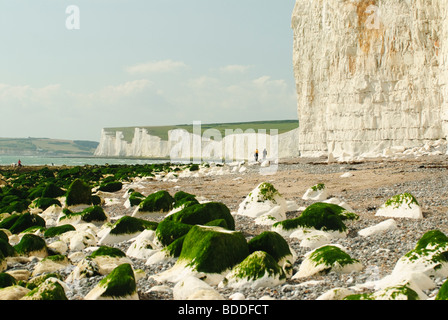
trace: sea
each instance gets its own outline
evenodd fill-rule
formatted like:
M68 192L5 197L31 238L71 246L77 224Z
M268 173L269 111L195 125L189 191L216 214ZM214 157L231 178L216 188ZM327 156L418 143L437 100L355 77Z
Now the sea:
M130 165L143 164L166 163L171 161L168 159L149 159L117 158L84 157L53 157L31 156L22 156L0 155L0 166L5 166L17 164L20 160L23 166L64 166L62 165L71 166L98 165Z

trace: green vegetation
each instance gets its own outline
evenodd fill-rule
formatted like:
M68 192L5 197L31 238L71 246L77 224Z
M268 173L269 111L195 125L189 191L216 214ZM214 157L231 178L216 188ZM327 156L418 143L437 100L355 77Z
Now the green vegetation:
M234 279L241 280L254 281L268 275L271 277L277 277L280 279L286 279L286 275L282 269L271 255L263 251L255 251L247 257L239 264L234 267L231 272L231 278L236 278ZM225 283L228 279L224 280L224 284Z
M259 193L257 201L262 202L267 201L271 201L275 203L275 198L276 196L280 196L280 194L277 190L272 184L265 182L259 185Z
M66 232L73 231L75 231L76 230L74 226L70 224L64 224L66 225L62 225L48 228L44 233L44 237L49 238L57 236Z
M356 214L348 212L347 210L337 205L328 203L317 202L307 207L299 217L278 222L273 225L275 227L280 227L285 230L289 230L297 228L313 228L317 230L328 231L335 231L344 232L347 228L343 221L349 219L354 220L359 218Z
M126 254L122 251L119 249L111 247L105 246L101 246L101 247L91 253L89 257L92 258L94 258L100 256L120 257L126 257Z
M140 232L146 229L155 230L158 224L155 222L145 220L133 217L128 216L124 216L118 220L112 227L110 234L131 234L135 233Z
M217 129L223 138L226 134L226 130L231 130L236 133L238 129L244 132L249 129L252 129L256 131L265 129L269 135L269 130L277 129L279 134L287 132L298 128L299 126L298 120L275 120L273 121L263 121L245 122L227 123L205 124L201 124L201 135L205 130L212 129ZM168 140L168 131L176 129L182 129L192 133L193 131L193 125L181 124L182 125L162 126L138 127L139 128L147 130L148 134L159 137L163 140ZM132 142L136 127L117 127L113 128L105 128L104 130L109 134L115 135L117 131L123 132L124 140L128 142Z
M196 226L192 227L185 237L178 262L186 262L189 267L199 272L210 273L221 273L231 268L245 259L249 255L249 251L247 243L242 233L214 227Z
M133 269L132 269L131 265L126 263L127 264L122 264L114 269L110 274L100 281L99 286L106 288L105 292L101 295L104 297L122 297L136 293L136 283Z
M414 204L419 205L418 201L416 199L412 194L408 193L402 193L404 194L399 194L392 197L388 199L385 203L385 207L392 207L396 208L402 205L403 204L407 204L409 205Z
M235 230L235 221L228 208L225 204L218 202L208 202L201 204L193 204L167 217L166 219L176 222L193 225L204 225L214 220L219 219L223 219L225 220L229 230Z
M325 185L322 183L318 183L320 184L317 184L311 187L312 190L316 192L317 191L319 191L325 189Z
M352 258L345 252L339 248L331 245L327 245L319 248L315 250L310 254L309 259L315 263L315 265L323 265L328 267L323 272L327 272L331 270L333 266L337 265L341 267L348 265L353 264L358 262L358 260Z
M81 179L75 179L68 188L66 196L66 204L69 206L81 204L88 204L88 205L92 204L92 200L91 187Z
M417 293L407 285L399 285L397 286L389 287L384 289L377 292L371 293L358 294L350 295L344 298L344 300L419 300L419 297Z
M41 251L47 253L48 251L45 240L43 239L39 236L31 234L25 234L17 245L14 246L14 248L17 252L18 253L22 255L28 255L34 253L32 252Z
M61 284L53 279L49 278L36 288L27 293L23 299L26 300L68 300L66 296L65 291Z
M3 154L13 155L28 154L51 156L92 156L98 146L98 142L77 140L76 141L55 139L39 138L0 138L0 149Z
M162 190L153 193L146 197L139 205L139 212L169 212L173 207L174 200L170 194L166 190Z
M292 255L288 244L284 238L279 234L275 232L269 231L265 231L253 238L248 242L249 250L252 253L256 251L264 251L268 253L278 262L283 258L289 255Z

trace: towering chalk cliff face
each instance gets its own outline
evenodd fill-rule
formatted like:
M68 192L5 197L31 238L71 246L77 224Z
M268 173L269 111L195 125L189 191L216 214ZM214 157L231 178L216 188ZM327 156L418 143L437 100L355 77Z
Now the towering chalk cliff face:
M448 0L297 0L292 17L292 27L294 31L294 68L298 98L298 111L300 127L299 147L302 156L332 155L336 157L344 155L356 156L381 154L384 149L400 146L408 148L418 146L430 141L447 138L448 130L448 22Z

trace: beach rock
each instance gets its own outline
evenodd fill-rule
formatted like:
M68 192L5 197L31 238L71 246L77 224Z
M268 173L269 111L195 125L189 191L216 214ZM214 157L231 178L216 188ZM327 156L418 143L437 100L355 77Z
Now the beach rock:
M142 201L140 203L136 209L133 214L134 217L142 216L152 214L165 214L172 210L174 201L173 197L165 190L161 190L149 195Z
M435 298L435 300L448 300L448 291L447 293L448 287L448 280L445 280L437 294Z
M0 288L3 288L17 284L17 280L11 275L10 274L5 272L1 272L0 275Z
M370 293L359 294L349 295L344 298L344 300L426 300L428 297L424 293L419 290L415 290L411 286L404 284L406 285L400 285L389 287Z
M283 270L271 255L264 251L254 251L240 263L232 268L232 269L225 277L219 285L221 287L230 287L239 290L243 288L250 288L254 289L262 287L275 287L285 282L287 277Z
M123 186L123 183L120 181L111 181L109 182L103 183L99 186L98 190L105 192L116 192L121 190Z
M84 298L84 300L138 300L138 296L136 282L133 267L128 263L119 265L115 268L88 293Z
M302 197L303 200L322 201L327 199L328 197L328 193L325 184L319 183L309 188Z
M129 240L135 237L139 234L146 229L154 229L157 227L157 223L156 223L142 219L129 216L124 216L121 218L110 227L106 227L101 231L97 234L100 238L98 244L101 245L105 245L124 241Z
M272 184L265 182L263 182L250 192L249 194L239 206L237 214L248 216L257 219L257 223L271 225L276 222L286 219L287 204L285 200Z
M374 235L385 232L392 231L397 228L397 222L393 219L389 219L375 225L358 231L358 234L361 236L366 237Z
M155 238L155 243L163 247L168 246L178 239L185 236L189 232L193 225L179 222L169 219L165 219L159 223L155 232L156 240Z
M165 220L169 220L175 222L191 225L205 225L215 220L222 219L226 222L227 229L231 230L235 230L235 222L233 217L230 212L229 208L224 204L220 202L208 202L204 203L193 204L188 206L179 211L172 214L166 217Z
M102 275L106 275L110 273L114 269L118 266L125 264L132 264L131 260L127 257L125 253L119 249L111 247L105 246L101 246L90 254L88 258L92 259L99 267L99 273Z
M12 286L11 286L0 289L0 300L19 300L31 291L32 290L23 287L19 285L14 285Z
M81 205L92 205L92 191L90 186L86 183L80 179L75 179L70 185L66 193L66 205L70 207L70 206Z
M130 208L136 206L137 206L146 198L143 194L139 193L141 192L133 191L129 196L127 200L125 201L124 205L126 208Z
M24 231L29 228L36 227L45 227L46 225L45 220L37 214L33 214L28 212L21 214L13 214L8 217L4 219L0 222L0 228L8 229L12 234L18 234Z
M194 225L184 238L181 252L174 267L154 277L157 281L167 281L176 282L181 280L186 276L199 274L207 283L218 283L225 274L235 265L239 263L249 255L248 245L243 235L239 232L233 231L218 227L210 227Z
M295 258L293 253L290 247L285 239L279 234L275 232L269 231L265 231L260 234L256 236L248 241L249 251L252 253L258 251L263 251L267 253L277 262L284 272L287 277L292 276L292 268Z
M82 228L78 224L78 229L75 231L68 231L60 235L59 238L62 241L66 243L71 251L79 251L84 249L88 247L97 245L98 240L96 236L96 232L88 228Z
M64 287L57 278L52 277L47 279L41 284L36 288L30 291L19 300L68 300L65 291Z
M305 255L305 258L301 265L299 271L291 279L298 279L321 273L327 273L331 271L341 273L348 273L361 270L363 266L358 260L352 258L340 247L333 245L327 245L315 249Z
M49 238L55 237L60 235L66 232L71 231L76 231L75 227L73 225L69 224L66 224L58 226L48 228L44 233L44 237Z
M48 256L48 249L45 240L41 237L36 235L30 234L25 234L17 245L14 246L14 248L19 255L29 256L35 256L40 258L44 258Z
M448 252L448 237L439 230L433 230L425 233L420 239L414 249L410 251L398 260L397 264L392 272L392 276L397 275L403 276L414 273L423 273L428 276L433 277L433 276L448 277L448 259L445 257Z
M272 227L272 231L277 232L283 236L289 236L296 231L313 231L318 230L340 234L344 237L347 228L343 221L348 219L355 220L359 218L359 216L353 213L349 212L345 209L339 206L330 203L316 202L305 209L300 216L275 223Z
M146 260L156 252L157 247L153 241L155 237L155 231L153 230L146 229L137 236L135 238L131 244L126 252L127 256L139 259L144 259Z
M66 267L70 265L70 263L67 257L63 255L53 255L45 258L38 262L34 269L33 273L32 274L33 277L42 274L49 273L53 273L59 270L65 269Z
M173 289L173 296L174 300L225 300L225 298L220 294L211 286L205 282L193 276L190 276L176 283Z
M399 218L403 218L422 219L423 217L422 210L417 200L412 194L408 193L403 193L390 198L380 207L376 214L378 216Z
M329 290L315 299L317 300L342 300L346 297L352 295L356 294L355 293L354 291L347 288L336 288Z

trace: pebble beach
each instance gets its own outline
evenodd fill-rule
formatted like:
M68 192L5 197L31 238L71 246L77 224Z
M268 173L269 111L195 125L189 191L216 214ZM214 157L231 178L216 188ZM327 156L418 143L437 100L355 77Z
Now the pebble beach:
M231 166L225 166L213 171L198 171L194 175L174 177L160 177L139 182L140 192L146 195L163 189L173 194L180 190L191 193L204 200L222 202L230 209L235 220L236 231L241 231L248 240L264 231L272 229L267 225L256 224L252 218L236 214L239 204L261 182L270 182L285 199L297 206L286 213L288 218L297 217L312 201L301 199L309 187L318 183L325 184L329 197L335 197L347 203L360 218L346 223L348 230L347 237L335 239L333 243L344 247L352 258L359 260L363 266L362 270L345 274L331 272L294 280L290 279L278 286L253 289L235 290L227 288L214 287L225 299L266 300L316 300L330 289L339 288L351 289L357 293L368 292L369 288L362 285L385 277L390 274L400 258L415 247L417 242L425 232L437 229L448 235L448 195L447 156L430 156L415 158L387 159L374 159L366 161L329 163L324 159L293 159L280 162L276 171L269 175L260 174L260 164L245 165L243 170L236 170ZM375 216L379 207L390 197L403 192L413 193L423 210L423 219L395 218L397 229L365 237L358 234L360 230L373 226L389 218ZM143 270L146 276L137 281L139 300L172 300L175 283L155 281L152 277L173 267L175 261L147 265L145 260L131 257L133 268ZM103 207L112 220L125 215L131 215L134 209L124 207L125 195L127 187L125 183L123 190L111 193L98 192L105 201ZM97 276L81 279L69 284L66 292L68 300L81 300L103 277ZM296 273L310 248L302 247L298 238L285 238L296 257L293 268ZM27 269L31 272L40 259L35 258L28 262L9 266L9 270ZM436 287L424 291L429 299L434 298L445 279L434 280ZM132 241L124 241L111 245L126 252ZM67 277L73 270L74 265L58 272Z

